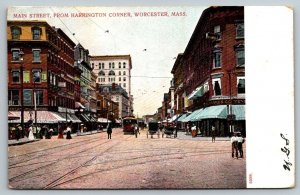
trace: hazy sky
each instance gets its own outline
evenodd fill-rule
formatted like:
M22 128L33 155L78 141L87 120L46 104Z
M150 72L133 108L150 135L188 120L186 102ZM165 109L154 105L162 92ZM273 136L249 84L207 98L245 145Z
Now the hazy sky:
M91 55L117 55L130 54L132 59L132 94L134 97L134 113L140 117L145 114L152 114L156 112L157 108L161 106L164 93L168 92L172 75L170 72L173 66L178 53L183 53L198 21L203 11L206 7L17 7L13 7L8 10L8 20L45 20L51 25L60 28L76 43L80 42L85 48L89 50ZM168 12L168 16L134 16L140 12ZM76 17L72 14L87 13L97 13L99 17ZM185 12L185 16L172 16L172 12ZM110 17L121 13L129 13L131 17L127 14L126 17ZM27 15L27 17L17 18L12 15L18 13ZM31 14L46 14L44 15L29 15ZM152 78L154 77L164 77L162 78Z

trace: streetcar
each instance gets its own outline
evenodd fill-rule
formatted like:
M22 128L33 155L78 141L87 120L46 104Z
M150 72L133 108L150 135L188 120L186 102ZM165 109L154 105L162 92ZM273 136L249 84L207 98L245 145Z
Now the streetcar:
M123 133L126 134L134 134L135 125L137 124L137 119L135 117L131 116L126 116L128 117L124 117L123 120L122 124L123 128Z

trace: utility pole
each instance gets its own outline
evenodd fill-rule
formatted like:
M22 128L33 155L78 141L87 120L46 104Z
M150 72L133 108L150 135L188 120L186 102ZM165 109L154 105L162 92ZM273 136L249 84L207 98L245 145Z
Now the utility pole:
M22 50L19 53L19 58L21 65L20 69L21 73L21 98L20 96L21 100L21 123L22 131L24 131L24 99L23 94L24 96L23 92L24 94L23 90L24 92L23 85L23 56L24 54Z

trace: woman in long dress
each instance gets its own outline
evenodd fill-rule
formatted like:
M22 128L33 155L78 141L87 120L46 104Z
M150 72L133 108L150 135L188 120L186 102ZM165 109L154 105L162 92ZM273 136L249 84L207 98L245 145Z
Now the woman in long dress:
M66 135L67 133L66 139L72 139L71 134L71 128L69 125L66 130Z
M34 140L34 138L32 126L29 127L29 132L28 139L30 140Z

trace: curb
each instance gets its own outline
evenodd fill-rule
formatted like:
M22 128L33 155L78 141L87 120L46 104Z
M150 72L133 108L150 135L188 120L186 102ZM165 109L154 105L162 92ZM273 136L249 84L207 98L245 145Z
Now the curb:
M36 139L34 140L30 140L22 142L10 143L8 143L8 147L9 146L21 145L34 142L41 140L40 139Z

